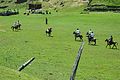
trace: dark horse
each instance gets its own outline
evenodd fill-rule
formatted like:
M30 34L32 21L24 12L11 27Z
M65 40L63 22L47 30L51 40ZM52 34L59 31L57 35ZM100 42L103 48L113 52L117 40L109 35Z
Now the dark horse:
M94 42L94 45L96 45L96 39L94 37L93 40L88 32L86 33L86 37L88 37L88 41L90 45L91 42Z
M53 37L51 36L52 28L48 28L45 32L46 32L46 36L47 34L49 37Z
M73 33L76 41L76 38L80 38L81 41L83 41L83 36L78 34L74 31Z
M21 24L17 24L19 25L12 26L11 28L13 31L17 31L20 30Z
M109 44L110 49L112 44L113 45L112 48L116 47L114 48L118 49L117 48L118 43L114 41L112 42L111 42L107 39L104 41L107 42L106 49Z

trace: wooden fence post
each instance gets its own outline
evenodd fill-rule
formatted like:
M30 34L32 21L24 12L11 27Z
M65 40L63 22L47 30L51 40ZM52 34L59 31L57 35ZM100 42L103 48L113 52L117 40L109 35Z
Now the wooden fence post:
M82 52L84 43L83 41L79 49L78 54L77 56L74 64L72 73L70 77L70 80L75 80L76 73L77 69L80 59Z
M18 68L18 71L21 71L22 70L32 62L35 58L34 56L33 58L32 58L23 64Z

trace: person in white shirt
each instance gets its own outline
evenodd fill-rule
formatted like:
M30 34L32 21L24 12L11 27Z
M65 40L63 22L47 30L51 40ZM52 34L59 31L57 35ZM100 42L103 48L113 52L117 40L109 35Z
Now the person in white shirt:
M90 35L92 32L91 28L88 32Z
M93 38L94 40L94 36L95 36L93 32L92 31L90 35L92 40Z
M80 35L80 31L77 27L77 30L75 32L78 34L76 35Z
M12 26L14 26L14 28L17 24L17 22L14 22Z

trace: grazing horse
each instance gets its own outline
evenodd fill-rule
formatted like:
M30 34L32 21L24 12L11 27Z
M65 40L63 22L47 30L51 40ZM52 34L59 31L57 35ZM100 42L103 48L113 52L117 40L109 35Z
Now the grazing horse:
M96 39L94 38L92 39L90 34L87 32L86 35L87 38L88 36L88 43L91 44L89 43L94 42L94 45L96 45Z
M52 28L48 28L45 32L46 32L46 36L47 34L50 38L51 36Z
M109 39L106 39L105 42L107 42L106 49L109 44L110 49L112 44L113 45L112 48L113 50L114 46L117 50L117 47L118 43L114 41L112 42L109 41Z
M12 26L11 28L13 31L17 31L20 30L21 24L17 24L19 25Z
M77 39L79 37L82 42L83 40L83 36L78 34L74 31L73 33L76 41L76 37Z

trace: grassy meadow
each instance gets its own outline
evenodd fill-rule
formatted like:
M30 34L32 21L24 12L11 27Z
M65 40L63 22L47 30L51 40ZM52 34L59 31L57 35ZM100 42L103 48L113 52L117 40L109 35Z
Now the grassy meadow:
M0 16L0 80L69 80L77 53L81 43L80 41L75 41L74 38L73 31L77 28L79 28L83 36L84 42L85 42L84 49L82 55L76 75L76 80L120 80L120 45L118 45L118 49L111 49L104 47L106 46L105 39L112 35L115 41L120 42L120 14L118 13L107 12L105 13L98 13L80 14L80 13L79 9L74 9L70 10L69 9L65 10L61 10L58 12L52 11L52 14L46 15L35 14L31 14L28 16L22 14L23 9L19 15L9 16L4 17ZM97 40L97 44L96 46L90 45L88 45L87 39L85 34L89 29L93 29L91 30L95 32L95 37ZM35 60L28 66L23 70L20 72L17 71L18 67L31 58L31 57L35 57ZM20 20L22 30L20 30L17 32L12 31L10 27L16 20ZM49 26L53 28L53 32L52 33L53 37L47 37L45 33L45 31ZM45 24L45 20L46 16L48 19L48 25Z

